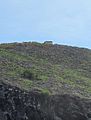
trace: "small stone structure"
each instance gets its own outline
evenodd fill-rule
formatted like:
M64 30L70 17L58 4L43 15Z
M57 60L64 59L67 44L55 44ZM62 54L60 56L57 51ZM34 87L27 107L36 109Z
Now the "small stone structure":
M44 44L51 44L49 45L53 44L53 41L45 41Z

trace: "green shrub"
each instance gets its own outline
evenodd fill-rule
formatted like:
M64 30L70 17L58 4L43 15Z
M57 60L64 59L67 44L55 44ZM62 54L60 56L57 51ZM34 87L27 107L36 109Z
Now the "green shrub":
M37 79L37 75L36 75L32 72L30 70L26 70L22 73L22 77L28 79L32 80Z
M42 88L44 89L40 89L41 93L47 95L51 95L50 91L46 88Z

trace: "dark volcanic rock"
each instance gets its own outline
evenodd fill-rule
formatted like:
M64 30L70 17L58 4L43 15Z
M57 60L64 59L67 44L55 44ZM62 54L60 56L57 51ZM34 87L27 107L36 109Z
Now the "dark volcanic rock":
M3 84L1 85L0 86L0 120L90 120L91 118L91 100L82 99L78 97L74 96L66 95L59 95L49 96L45 94L43 94L39 91L38 90L34 90L30 92L28 92L18 89L18 88Z

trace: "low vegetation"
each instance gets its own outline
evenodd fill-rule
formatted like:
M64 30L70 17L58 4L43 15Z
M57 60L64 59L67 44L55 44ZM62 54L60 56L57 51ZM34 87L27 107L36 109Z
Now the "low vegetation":
M1 44L0 47L0 81L3 82L7 82L8 84L12 84L16 85L21 88L29 90L34 88L36 87L40 89L45 93L49 93L49 90L51 94L60 93L64 93L75 94L86 97L90 97L91 95L91 50L82 48L73 47L69 46L57 45L50 44L50 45L34 42L23 42L25 43L21 43Z

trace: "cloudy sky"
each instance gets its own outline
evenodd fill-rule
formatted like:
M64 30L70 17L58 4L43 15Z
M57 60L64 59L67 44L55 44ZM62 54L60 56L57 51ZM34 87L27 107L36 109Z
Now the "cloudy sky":
M45 40L53 40L55 44L56 43L65 44L76 46L86 47L91 48L91 0L0 0L0 43L8 42L12 42L19 41L17 42L28 41L35 41L42 42Z

